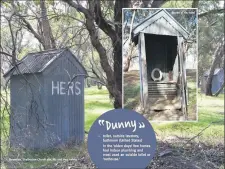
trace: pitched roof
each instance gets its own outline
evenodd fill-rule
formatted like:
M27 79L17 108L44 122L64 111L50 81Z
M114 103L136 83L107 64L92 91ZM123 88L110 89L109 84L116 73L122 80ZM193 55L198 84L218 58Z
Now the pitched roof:
M216 68L214 71L214 75L216 75L221 71L223 71L223 68ZM211 70L208 70L204 72L204 76L208 76L210 71Z
M163 18L172 25L175 30L181 34L184 38L188 38L189 34L189 33L177 20L164 9L160 9L162 10L159 10L150 16L145 19L133 28L132 33L133 31L133 36L134 36L138 35L140 31L141 31L152 24L153 24L158 20L161 18Z
M4 75L5 78L12 75L25 74L36 73L41 72L47 67L57 58L61 56L61 55L64 51L68 51L72 53L68 48L64 48L60 49L55 49L49 50L33 53L29 53L18 62L16 66L11 67ZM75 58L84 70L85 74L87 72L77 59L76 56Z

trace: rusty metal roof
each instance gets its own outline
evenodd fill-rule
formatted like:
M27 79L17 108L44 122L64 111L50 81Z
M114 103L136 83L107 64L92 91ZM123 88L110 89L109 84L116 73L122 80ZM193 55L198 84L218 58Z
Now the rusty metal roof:
M24 74L37 73L41 72L57 58L65 51L70 49L66 48L62 48L64 49L55 49L49 50L33 53L29 53L18 62L16 66L11 67L4 75L4 77L10 76L13 75ZM81 64L82 68L84 67ZM77 61L79 62L78 59Z

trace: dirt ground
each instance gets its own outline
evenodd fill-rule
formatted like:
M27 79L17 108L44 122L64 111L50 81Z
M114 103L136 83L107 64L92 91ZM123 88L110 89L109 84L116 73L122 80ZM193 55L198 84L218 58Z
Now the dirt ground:
M135 110L141 113L148 119L152 121L184 121L185 117L182 111L181 112L181 107L180 100L176 98L171 100L169 104L168 101L170 100L164 99L159 99L156 101L151 101L154 99L149 100L149 105L151 105L148 109L144 110L141 109L140 96L140 84L139 71L130 71L124 73L124 107L127 108ZM196 89L189 88L190 93L190 103L188 108L189 110L188 116L188 120L194 121L196 118L197 113L196 112L196 95L193 95L196 93ZM194 82L191 81L192 86L190 87L192 87ZM191 79L191 80L195 79L195 77ZM188 85L189 87L189 82ZM170 107L168 108L165 107Z
M223 145L218 145L215 147L208 146L202 143L195 143L191 142L186 145L187 140L180 138L172 137L168 139L158 142L157 151L155 157L146 169L222 169L224 162L224 156ZM87 151L88 150L84 150L79 156L77 161L70 161L64 162L54 163L54 165L49 165L41 167L40 169L48 169L52 168L61 169L68 169L69 166L70 169L81 168L96 168L94 164L92 163Z

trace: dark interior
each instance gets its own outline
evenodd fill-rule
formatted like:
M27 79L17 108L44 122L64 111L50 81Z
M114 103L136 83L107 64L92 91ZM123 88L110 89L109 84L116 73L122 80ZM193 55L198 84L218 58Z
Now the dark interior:
M148 81L153 81L153 79L151 77L151 73L154 68L159 68L161 71L163 75L162 81L166 81L166 77L168 77L168 73L173 70L173 66L177 55L177 37L175 36L158 35L150 34L145 34L145 42L146 54ZM158 77L157 72L155 77Z

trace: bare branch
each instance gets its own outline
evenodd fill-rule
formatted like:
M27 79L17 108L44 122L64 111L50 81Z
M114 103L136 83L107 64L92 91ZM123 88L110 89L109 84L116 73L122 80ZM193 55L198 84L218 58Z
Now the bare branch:
M44 44L44 41L43 41L41 36L36 32L28 21L18 12L15 6L14 1L12 1L11 4L13 8L15 15L17 15L23 22L26 27L35 37L35 39L36 37L38 41L42 44Z
M224 9L214 9L200 14L198 16L199 18L202 17L212 14L223 13L224 13Z

